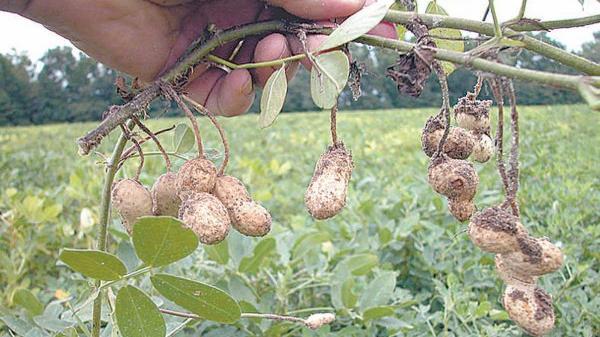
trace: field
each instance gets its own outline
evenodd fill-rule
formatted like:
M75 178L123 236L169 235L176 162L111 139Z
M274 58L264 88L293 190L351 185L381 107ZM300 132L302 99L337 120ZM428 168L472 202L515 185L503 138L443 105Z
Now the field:
M233 148L229 172L245 181L254 197L271 210L275 229L265 239L249 239L233 233L224 245L199 249L192 257L167 268L173 273L213 284L236 296L245 310L306 316L315 311L336 311L338 318L335 324L314 332L287 323L247 320L232 326L203 322L194 322L176 336L517 336L523 335L508 319L499 300L503 287L493 269L493 255L483 253L472 245L464 231L466 224L455 221L448 213L444 199L434 193L426 182L428 159L420 152L420 129L433 110L343 112L339 117L338 133L352 151L356 165L349 192L348 206L339 216L326 222L313 221L303 207L303 195L318 156L326 149L328 138L328 114L283 114L272 128L259 130L255 116L222 120ZM0 129L0 305L1 320L19 335L48 336L77 323L71 311L89 295L88 281L57 262L57 253L61 247L93 248L103 174L102 155L94 154L88 157L77 156L74 140L92 127L92 123ZM547 236L560 245L566 257L563 269L541 278L539 284L553 296L558 323L551 336L600 336L600 133L600 115L582 106L523 108L521 112L522 140L522 176L519 196L524 224L534 236ZM499 203L504 198L493 161L485 165L476 165L481 179L476 201L479 208ZM110 249L134 268L138 262L118 220L113 219ZM31 318L12 298L17 289L28 289L47 307L42 315ZM160 156L148 156L141 180L147 186L165 170ZM218 162L221 150L216 133L204 119L201 126L205 145ZM166 119L148 123L154 130L184 121ZM138 163L133 158L119 175L132 176ZM85 323L90 316L89 305L78 312L77 318ZM100 153L108 154L115 135L102 146ZM182 319L168 318L169 327L174 328ZM171 149L171 135L164 135L164 144ZM0 328L0 336L8 335L7 326ZM144 281L138 286L151 289Z

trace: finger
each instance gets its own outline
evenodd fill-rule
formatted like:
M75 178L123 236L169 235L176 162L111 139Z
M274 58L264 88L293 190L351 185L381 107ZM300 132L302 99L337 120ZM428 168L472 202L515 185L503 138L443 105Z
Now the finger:
M397 39L397 31L394 24L387 22L382 22L366 34L380 36L386 38ZM326 35L314 34L316 35L308 35L306 41L306 48L309 52L317 49L324 42L327 37ZM304 53L303 46L298 37L294 35L289 35L288 39L293 55ZM307 69L311 70L311 62L305 58L300 63ZM330 26L332 23L328 21L321 21L316 23L326 26Z
M327 37L326 35L322 35L318 34L319 35L308 35L305 44L306 48L309 52L317 49L324 41ZM303 43L297 38L299 37L295 36L288 36L289 44L294 55L301 54L305 53ZM307 69L310 70L312 65L310 61L306 57L299 62Z
M211 92L215 86L218 81L226 74L223 70L216 68L209 68L211 69L206 69L200 74L196 76L188 84L185 89L188 93L188 96L197 102L205 105ZM193 71L196 73L196 70Z
M287 38L281 34L275 33L263 38L256 46L254 57L254 62L263 62L275 60L291 56L292 54ZM271 74L281 66L274 66L272 67L266 67L256 68L254 71L256 83L260 86L264 86ZM286 76L289 81L294 76L299 65L296 61L286 65Z
M316 20L327 19L337 17L345 17L351 15L362 8L365 2L365 0L292 0L270 0L267 2L275 6L281 7L290 13L303 18Z
M146 0L161 6L169 7L171 6L175 6L182 5L193 1L195 0Z
M398 37L396 26L392 23L388 22L382 22L375 27L370 31L366 34L370 35L374 35L386 38L395 39L399 38Z
M211 69L194 81L188 88L190 96L195 100L201 103L214 114L226 116L236 116L245 113L251 106L254 100L254 87L252 82L252 78L249 71L244 69L237 69L228 74L219 69Z

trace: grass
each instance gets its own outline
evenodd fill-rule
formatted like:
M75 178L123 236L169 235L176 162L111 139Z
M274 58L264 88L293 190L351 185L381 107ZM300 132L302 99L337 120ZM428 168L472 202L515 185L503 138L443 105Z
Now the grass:
M316 161L328 144L328 117L327 113L283 114L271 129L258 130L256 116L221 120L230 139L232 156L228 172L246 182L253 196L273 212L275 251L260 259L260 269L239 272L241 260L251 255L259 239L249 239L233 234L225 245L228 261L215 260L213 248L199 250L195 256L169 270L215 284L257 311L281 313L315 307L335 309L339 317L331 331L307 332L283 323L246 322L227 327L198 322L193 330L185 330L181 336L204 330L205 335L280 336L521 336L521 332L507 319L499 300L503 286L493 272L493 257L474 248L463 231L467 225L456 222L447 212L446 202L429 188L426 181L428 159L420 152L420 129L433 109L390 111L366 111L340 114L337 134L353 152L355 166L346 210L331 221L314 222L304 210L303 195ZM0 284L3 291L2 301L13 314L20 311L10 299L17 288L29 288L45 305L54 299L56 290L67 291L75 302L86 297L86 282L62 266L55 266L57 251L62 247L92 247L102 178L102 155L77 156L74 140L95 125L94 123L0 129L0 208L6 220L0 226ZM599 260L600 256L600 116L581 106L522 107L521 111L522 141L520 201L523 221L533 236L546 236L561 246L566 257L562 270L542 278L539 284L554 296L557 325L551 336L600 336ZM476 201L479 208L499 203L503 197L494 162L476 166L481 179ZM120 225L114 220L111 250L135 267L130 244L119 233ZM218 162L221 149L216 132L203 119L201 128L206 147ZM141 180L148 187L165 169L159 156L148 158ZM344 267L347 260L373 261L377 262L351 274ZM184 120L165 119L148 122L153 130ZM133 176L137 163L134 159L126 165L121 175ZM111 140L106 140L98 152L108 154ZM164 145L172 149L170 136L163 136Z

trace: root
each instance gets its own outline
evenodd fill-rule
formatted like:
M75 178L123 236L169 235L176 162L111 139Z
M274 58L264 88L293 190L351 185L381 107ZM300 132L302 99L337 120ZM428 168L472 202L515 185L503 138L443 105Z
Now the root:
M191 104L198 112L208 117L217 130L220 136L223 145L224 151L224 158L220 168L219 167L218 175L221 176L225 173L230 157L230 148L224 131L222 127L218 121L211 112L202 105L185 95L183 95L183 99L187 102Z
M499 83L499 79L491 79L489 83L492 89L492 92L498 106L498 123L495 142L497 150L497 163L498 171L501 177L503 185L505 191L505 195L509 196L508 195L511 189L509 180L507 175L506 168L504 160L503 142L504 124L504 92L502 87Z
M139 178L143 169L145 159L144 158L144 154L139 142L133 137L131 130L124 124L120 126L124 134L127 139L134 143L134 145L138 152L140 160L140 162L136 172L135 179L137 181L139 181ZM123 162L119 165L119 169L121 167L124 162Z
M124 161L128 159L132 156L134 151L136 150L135 146L131 146L123 152L123 154L121 157L121 161ZM171 126L171 127L163 129L160 130L153 134L156 136L160 135L160 134L174 130L176 127L175 125ZM139 141L140 146L152 138L151 137L149 136Z
M338 105L337 103L332 107L330 117L330 124L331 138L333 147L337 146L338 142L337 131L337 117Z
M439 115L443 115L445 122L445 128L444 133L438 145L437 151L432 157L433 160L443 153L443 148L448 137L450 131L451 123L451 111L449 95L449 90L448 86L447 77L441 65L438 61L434 61L432 64L433 69L438 77L442 93L442 97L443 103Z
M518 202L516 198L519 187L519 117L517 107L515 89L512 80L505 80L504 83L505 90L507 91L511 107L511 129L512 141L509 160L509 165L508 178L510 179L511 187L506 200L512 205L514 215L518 217L520 212Z
M193 130L197 144L199 158L205 158L203 146L198 125L197 121L193 113L181 98L179 94L175 90L172 86L166 83L161 83L161 90L168 99L174 100L177 104L184 112L190 121L192 125Z
M140 129L146 133L155 143L158 149L161 153L164 159L166 164L166 168L167 172L171 172L171 161L164 148L154 133L145 126L137 117L133 117L132 119Z
M483 78L482 76L478 76L476 85L475 85L473 93L469 97L470 99L474 101L479 95L483 86Z

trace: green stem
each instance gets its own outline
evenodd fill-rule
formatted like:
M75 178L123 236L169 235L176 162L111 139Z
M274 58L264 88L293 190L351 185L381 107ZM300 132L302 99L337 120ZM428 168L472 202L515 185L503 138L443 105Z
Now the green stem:
M269 61L259 62L255 63L237 64L214 55L210 54L206 58L210 61L216 63L226 66L232 69L248 69L268 67L279 67L286 63L302 60L302 59L306 58L306 54L301 54L295 55L280 59Z
M167 155L176 157L180 159L186 160L186 161L190 159L186 157L174 152L166 152ZM160 156L164 154L161 152L144 152L144 156ZM137 153L133 153L135 154L132 154L128 157L125 159L135 158L139 156L139 154Z
M580 76L557 74L519 68L498 63L479 58L472 57L463 53L440 49L435 48L435 58L440 60L447 61L480 70L511 78L537 82L551 86L575 90L577 90L580 82L587 77ZM403 52L410 52L415 46L414 44L402 41L374 36L362 36L355 41L373 46L397 50ZM591 77L594 84L600 83L600 78L596 77Z
M593 15L579 18L557 20L543 21L538 24L534 24L527 22L520 23L510 28L516 31L539 31L541 27L548 30L561 29L579 27L591 25L596 24L600 21L600 15Z
M286 31L286 23L279 21L267 21L243 26L241 30L239 26L219 33L214 38L199 46L191 50L185 59L172 68L159 79L165 82L172 82L180 77L180 75L186 73L188 69L192 68L204 59L215 49L228 42L238 40L250 36L259 35L266 32L282 32Z
M117 171L119 161L127 141L125 134L121 133L120 137L115 145L111 156L106 166L107 170L105 176L103 189L100 208L100 217L99 222L100 230L98 240L98 249L106 252L108 240L108 229L110 217L110 208L112 187L115 175ZM92 337L100 337L102 301L102 297L100 293L94 301L93 308L93 316ZM101 281L96 281L95 285L98 290L101 286ZM129 129L133 127L133 122L129 121L128 125Z
M390 10L383 20L399 24L407 24L417 15L427 26L437 28L437 27L459 29L490 36L495 35L495 28L493 24L478 21L452 17L430 14L416 14L409 12ZM571 67L586 74L596 76L600 75L600 66L596 63L526 35L521 35L521 41L525 44L525 48L563 64ZM553 29L577 27L600 23L600 15L595 15L587 17L574 19L542 22L538 25L528 23L511 26L511 29L505 28L504 31L508 37L518 35L517 32L542 30L542 28Z
M99 145L103 138L129 118L136 115L161 94L162 83L174 83L178 85L185 84L187 80L185 76L190 73L190 69L203 62L212 51L225 43L261 34L274 32L295 33L303 29L309 33L331 33L332 29L321 29L317 26L307 26L280 21L267 21L235 27L220 33L214 38L201 45L196 46L176 65L153 84L139 94L130 102L121 106L111 106L108 117L93 130L77 140L81 154L86 154ZM535 81L540 81L545 84L572 89L577 89L576 81L583 81L584 77L569 76L528 70L503 65L472 57L471 55L436 49L437 53L434 58L473 67L477 69L489 72L496 72L500 75L521 79ZM532 45L539 50L539 54L551 57L564 64L569 65L585 73L593 75L600 75L600 65L546 44L524 35L522 40L528 48L533 49ZM489 24L476 21L454 18L444 16L424 14L419 15L428 26L451 28L474 31L487 35L493 35L494 27ZM382 39L367 35L355 40L359 42L406 52L411 50L416 45L400 41ZM389 11L384 20L396 23L406 23L412 21L415 14L410 12ZM600 77L584 79L595 86L600 86ZM507 34L513 34L514 31L506 29ZM600 20L600 15L590 20ZM592 99L596 94L591 92ZM312 57L309 52L306 57Z
M120 279L107 282L102 284L98 289L98 291L100 291L109 287L117 283L146 273L150 271L151 271L152 267L147 266L149 267L144 267L132 272L127 274L120 278Z
M515 17L516 21L522 20L521 19L525 16L525 12L527 4L527 0L522 0L521 6L518 14L516 18Z
M489 8L492 15L493 20L494 24L495 37L500 38L502 37L502 30L500 26L500 23L498 19L494 4L494 0L489 0Z

